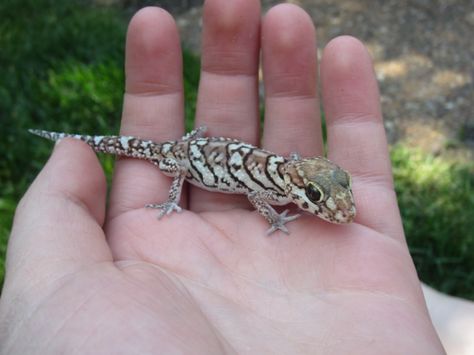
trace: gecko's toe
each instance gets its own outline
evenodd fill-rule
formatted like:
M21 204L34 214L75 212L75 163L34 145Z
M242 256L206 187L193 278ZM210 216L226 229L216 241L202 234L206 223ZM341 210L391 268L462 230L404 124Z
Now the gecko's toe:
M266 232L267 235L269 235L278 230L279 230L288 235L289 235L289 231L287 227L283 225L281 225L273 224Z
M285 224L296 219L300 217L300 214L293 215L291 216L287 216L289 210L285 210L280 215L279 213L278 218L273 224L272 222L271 228L267 230L267 235L269 235L278 230L279 230L286 234L289 234L289 231Z
M284 221L283 224L294 220L300 217L301 216L300 214L296 214L291 216L287 216L287 215L289 211L288 209L284 211L279 215L282 220Z
M144 207L148 208L159 209L160 211L157 217L159 219L161 219L164 215L168 215L172 213L174 211L178 212L178 213L182 211L181 207L176 203L172 201L169 201L164 203L158 204L148 204Z

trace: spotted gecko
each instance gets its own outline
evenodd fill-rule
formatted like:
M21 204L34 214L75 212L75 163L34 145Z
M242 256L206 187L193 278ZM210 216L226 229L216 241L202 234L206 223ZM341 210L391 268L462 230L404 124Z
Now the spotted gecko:
M95 136L61 133L38 130L29 130L34 134L55 141L69 137L83 141L92 147L94 151L147 160L157 166L162 173L173 178L169 192L168 200L163 203L145 205L160 210L158 218L175 211L180 212L179 202L183 183L186 181L205 190L246 195L249 201L271 226L267 234L280 230L288 234L285 224L298 218L301 214L289 215L287 209L279 215L271 205L283 205L294 203L301 209L332 223L349 223L354 219L356 212L351 186L351 178L348 173L326 158L321 157L301 158L296 152L287 158L234 139L219 137L204 137L206 129L204 126L191 131L179 140L160 143L129 136Z

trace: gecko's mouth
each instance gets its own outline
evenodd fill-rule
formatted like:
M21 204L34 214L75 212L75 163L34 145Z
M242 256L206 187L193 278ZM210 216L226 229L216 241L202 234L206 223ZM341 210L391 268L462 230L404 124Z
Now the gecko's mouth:
M337 211L334 216L336 222L342 224L351 223L354 219L356 215L356 210L354 205L353 204L350 208Z
M351 223L354 219L356 215L356 207L352 204L346 208L340 207L335 210L331 210L326 207L322 207L321 210L314 214L326 221L333 223L340 224L346 224Z

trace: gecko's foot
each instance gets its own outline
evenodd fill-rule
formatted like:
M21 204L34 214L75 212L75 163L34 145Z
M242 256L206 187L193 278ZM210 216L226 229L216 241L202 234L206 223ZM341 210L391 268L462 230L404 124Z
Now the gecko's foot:
M159 204L148 204L144 207L149 208L158 209L161 211L158 215L158 219L162 218L165 215L167 215L175 211L179 213L182 209L181 208L176 202L172 201L167 201L167 202Z
M270 229L267 230L267 235L269 235L277 230L279 230L285 233L285 234L289 234L289 232L285 224L298 218L302 215L298 214L290 216L287 216L289 210L285 210L285 211L278 215L278 217L276 221L272 224Z

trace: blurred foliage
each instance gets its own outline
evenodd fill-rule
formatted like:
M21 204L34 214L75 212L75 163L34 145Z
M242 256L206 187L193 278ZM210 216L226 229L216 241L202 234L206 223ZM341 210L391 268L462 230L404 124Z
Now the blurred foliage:
M0 171L1 190L0 195L0 285L2 284L4 268L3 264L7 240L16 204L48 157L51 149L51 143L34 138L27 132L27 128L42 128L51 130L86 133L110 134L118 132L124 86L124 47L127 21L126 12L119 8L96 6L92 1L14 0L1 0L0 5L0 93L0 121L2 129ZM186 127L191 128L195 106L200 67L199 59L185 51L183 55L185 73ZM108 178L113 167L113 158L101 156Z
M117 133L124 85L123 58L127 18L124 10L113 7L99 7L88 1L17 0L3 0L0 4L0 115L2 130L0 170L1 191L0 202L0 285L3 278L3 262L7 238L16 204L48 157L51 149L50 142L34 138L27 133L27 128L40 128L62 131L96 134ZM421 279L442 291L474 299L474 239L472 226L474 206L474 167L470 162L455 163L400 146L391 149L396 188L408 242ZM186 128L191 129L196 102L200 68L199 59L185 51L183 55L184 63ZM113 167L113 157L100 157L109 178Z
M415 149L409 149L400 145L393 148L391 156L396 189L405 231L412 256L415 262L420 279L443 292L474 299L474 177L474 163L452 160L427 154Z
M98 130L117 126L116 117L120 115L123 80L123 49L125 25L119 11L97 7L86 6L86 2L74 1L28 0L20 2L13 0L3 0L0 4L0 81L0 115L4 129L0 143L3 158L0 162L0 179L2 183L2 194L17 196L32 179L42 163L40 157L44 157L50 147L40 144L36 146L26 130L33 127L43 127L61 130L82 130L92 125Z

